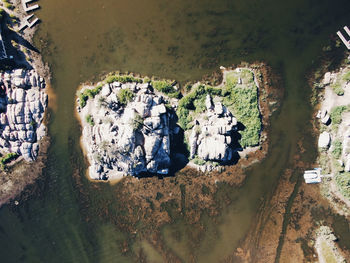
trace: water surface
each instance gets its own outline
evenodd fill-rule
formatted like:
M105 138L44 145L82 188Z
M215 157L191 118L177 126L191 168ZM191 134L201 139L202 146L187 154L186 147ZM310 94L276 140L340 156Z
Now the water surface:
M73 116L75 92L80 82L97 79L99 75L113 70L128 71L174 79L183 82L196 80L217 69L220 65L227 66L244 61L267 61L283 78L283 86L279 87L286 90L281 110L272 118L271 133L271 145L268 158L248 171L249 177L240 189L223 187L220 191L227 193L234 202L229 206L224 206L220 217L214 223L210 217L203 216L202 222L206 228L206 234L193 245L190 235L191 226L182 219L161 229L165 247L183 261L215 262L228 256L233 252L252 224L261 201L270 194L284 170L291 166L293 157L296 153L298 140L303 138L307 152L303 156L303 161L312 162L316 156L309 121L311 109L307 99L310 91L305 80L305 74L314 64L322 49L342 26L349 22L350 3L345 0L328 1L324 0L296 0L290 1L262 0L173 1L155 0L141 1L101 0L39 1L42 9L35 14L42 20L35 42L42 53L45 61L49 63L53 73L52 86L57 95L57 111L52 113L49 129L52 140L47 167L44 174L47 179L42 183L42 195L34 197L14 210L4 207L0 210L0 255L5 262L133 262L137 259L130 253L122 253L122 242L130 242L129 235L107 219L98 217L98 212L102 203L109 202L115 207L122 206L113 196L113 186L106 186L103 194L94 192L92 185L85 180L89 199L88 209L82 205L72 175L76 168L80 167L80 176L84 177L84 164L78 144L80 133L79 126ZM130 245L136 250L142 248L150 262L162 262L161 255L146 240ZM92 220L86 223L86 212Z

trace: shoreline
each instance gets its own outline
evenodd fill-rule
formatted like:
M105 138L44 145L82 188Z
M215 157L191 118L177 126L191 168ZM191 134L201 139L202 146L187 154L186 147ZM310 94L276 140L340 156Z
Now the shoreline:
M131 217L132 213L125 215L125 220L128 221L128 228L131 232L136 230L134 229L137 220L143 220L145 224L156 230L166 223L171 222L171 218L178 213L182 214L182 209L186 209L187 213L183 215L186 221L193 223L197 223L200 219L203 212L207 211L208 214L212 216L218 215L221 206L215 194L220 186L235 187L240 187L248 175L246 169L258 162L264 159L267 155L269 147L269 121L272 113L278 109L280 99L284 91L279 88L280 77L272 71L270 67L263 63L250 64L254 70L260 70L262 73L264 86L260 86L269 96L268 98L258 95L261 102L261 113L263 117L263 133L266 141L261 145L261 149L239 160L238 164L228 167L221 173L214 171L206 175L188 166L177 172L175 176L167 176L160 179L156 176L139 179L132 176L126 176L116 184L113 183L113 192L120 202L126 205L123 209L127 211L133 211L134 207L144 207L138 219ZM86 192L86 186L83 182L86 177L85 172L84 175L74 174L74 178L78 187L78 191L82 193ZM105 188L106 183L100 184L90 184L97 193ZM175 209L170 214L161 207L171 205ZM185 194L186 198L186 204L181 203ZM157 230L157 240L161 240L160 234ZM187 209L195 206L196 210ZM87 160L85 154L83 159ZM268 103L277 101L277 103ZM148 212L153 211L151 215ZM147 230L144 234L148 234Z
M28 50L23 59L32 69L45 79L45 89L42 90L48 95L48 101L47 106L44 110L42 122L41 122L46 128L45 136L39 141L39 150L37 158L32 162L26 162L20 158L11 165L7 174L8 179L5 183L3 180L1 187L2 195L0 201L0 207L6 204L13 205L19 205L21 201L30 198L31 193L36 191L36 183L43 175L43 170L46 164L48 150L50 145L50 138L47 129L50 116L49 111L55 110L55 93L50 84L51 74L48 64L45 64L40 53L38 53L32 50ZM3 8L8 14L16 17L17 23L11 23L18 26L13 29L15 33L17 31L20 25L18 22L24 19L27 15L24 11L20 0L13 0L14 11L4 7ZM36 31L39 24L32 28L26 28L20 35L33 46L33 40ZM15 49L18 51L24 52L25 47L22 48L20 45ZM15 69L17 64L23 64L23 61L15 61Z

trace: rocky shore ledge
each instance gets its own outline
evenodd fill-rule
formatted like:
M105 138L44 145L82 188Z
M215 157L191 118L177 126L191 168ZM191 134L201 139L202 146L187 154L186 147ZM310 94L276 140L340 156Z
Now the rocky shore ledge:
M331 202L336 210L342 214L349 214L350 200L350 191L349 187L350 183L350 127L350 66L346 65L337 71L326 73L318 85L318 87L324 89L320 103L320 108L316 116L319 120L319 134L318 145L319 153L318 162L322 169L323 174L329 174L332 178L326 178L321 186L322 192Z
M110 75L104 80L93 86L84 85L78 92L77 109L83 128L81 141L90 165L89 170L90 178L99 180L118 179L126 175L141 176L148 174L167 175L172 169L176 171L188 163L206 173L223 166L236 163L239 158L239 152L246 148L259 145L260 141L261 123L258 101L258 88L255 74L249 68L238 68L234 70L223 70L223 83L216 87L198 83L186 87L187 93L183 95L175 81L159 80L153 80L146 78L138 78L128 75Z
M0 206L12 200L16 206L31 193L36 186L34 183L42 173L45 163L47 150L49 145L49 139L46 135L46 129L43 123L46 109L48 105L48 92L49 86L47 82L50 78L48 66L43 63L39 50L33 45L32 40L35 31L34 27L19 33L19 27L27 15L22 6L21 1L0 2L0 31L2 43L0 69Z
M39 148L38 142L45 136L46 129L43 123L44 112L47 106L48 101L48 97L44 90L46 81L33 70L15 69L17 70L7 71L0 73L0 151L3 156L10 153L23 157L25 161L31 161L35 160L38 154Z

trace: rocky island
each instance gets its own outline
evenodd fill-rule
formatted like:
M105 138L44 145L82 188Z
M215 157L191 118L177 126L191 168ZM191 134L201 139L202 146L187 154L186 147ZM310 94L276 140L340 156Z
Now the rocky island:
M111 74L104 80L94 85L85 85L78 91L77 106L78 114L83 126L82 137L82 144L90 164L89 171L90 178L100 180L117 179L127 175L138 176L149 174L167 175L188 163L204 172L209 172L222 166L236 163L239 158L239 152L246 148L259 145L261 128L261 120L258 102L258 86L254 72L248 68L239 68L228 70L223 70L223 81L221 85L215 87L199 83L186 86L186 92L181 93L179 86L175 81L159 80L152 80L148 78L140 78L129 75Z

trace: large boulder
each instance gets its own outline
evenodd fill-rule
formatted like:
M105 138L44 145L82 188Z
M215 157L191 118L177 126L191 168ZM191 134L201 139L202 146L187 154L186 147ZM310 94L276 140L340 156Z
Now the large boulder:
M327 150L330 145L331 137L329 133L325 131L321 133L319 137L318 143L318 147L321 148L326 148L327 148Z

